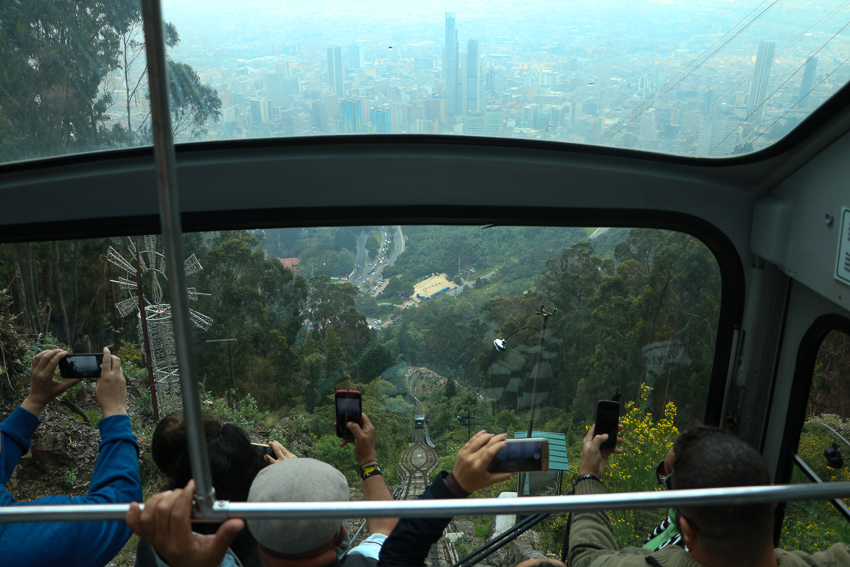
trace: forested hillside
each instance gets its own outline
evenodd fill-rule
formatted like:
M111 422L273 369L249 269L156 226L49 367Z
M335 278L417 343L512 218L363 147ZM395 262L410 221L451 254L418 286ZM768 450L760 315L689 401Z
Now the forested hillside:
M393 265L380 265L389 284L377 296L369 288L330 278L364 245L372 258L382 231L378 226L221 232L185 235L187 265L195 266L188 277L193 309L204 324L194 327L194 348L207 409L250 430L257 440L279 439L298 454L327 460L355 479L352 458L333 433L333 391L340 388L362 390L365 410L379 429L379 457L391 482L397 482L394 464L408 443L416 395L425 405L428 425L443 466L450 466L469 430L525 431L534 404L534 429L565 434L570 462L575 463L586 424L591 423L596 401L621 392L627 421L648 434L630 441L633 453L645 457L622 460L623 490L651 489L653 480L640 472L666 451L676 432L700 421L704 414L720 306L720 271L707 247L682 233L641 229L600 231L591 239L594 229L437 227L403 227L404 243L380 244L404 249ZM133 395L133 425L145 440L155 425L137 309L132 309L136 291L134 248L155 247L156 239L123 237L0 245L0 388L3 414L10 412L27 391L30 359L40 349L57 346L88 353L109 344L123 359ZM846 432L847 393L836 386L848 363L847 339L842 335L828 339L818 366L810 406L811 417ZM428 300L400 299L400 293L432 273L444 272L459 285L455 293ZM90 389L76 388L53 411L88 424L97 420ZM147 302L160 292L168 302L165 273L146 270L139 279ZM294 256L312 268L292 273L277 258ZM156 490L159 482L148 457L143 456L148 491ZM153 248L141 254L150 267L163 266ZM510 336L505 351L494 349L493 340ZM541 337L541 305L551 314ZM371 329L365 317L389 319ZM636 516L628 521L651 523L649 516ZM318 264L336 266L323 274ZM543 531L558 528L555 519Z

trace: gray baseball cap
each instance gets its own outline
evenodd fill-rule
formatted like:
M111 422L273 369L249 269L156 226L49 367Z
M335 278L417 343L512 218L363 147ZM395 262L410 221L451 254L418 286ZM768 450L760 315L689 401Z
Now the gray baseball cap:
M345 476L332 466L318 460L307 458L290 458L262 469L253 481L248 498L248 502L325 502L349 500L349 487ZM272 551L285 555L296 555L315 550L334 539L341 527L341 519L248 519L248 526L260 545Z

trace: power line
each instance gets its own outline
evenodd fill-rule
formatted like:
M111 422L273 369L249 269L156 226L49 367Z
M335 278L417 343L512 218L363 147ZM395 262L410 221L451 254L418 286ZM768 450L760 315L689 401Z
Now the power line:
M826 81L831 75L835 73L849 61L850 61L850 56L848 56L831 72L826 74L822 80L811 88L804 96L799 97L799 99L771 124L767 129L763 131L751 142L754 143L763 135L765 131L769 131L777 122L783 118L807 96L813 92L818 87Z
M837 13L843 11L850 4L850 0L842 5L835 8L817 22L798 35L795 39L782 47L774 56L775 61L785 52L792 48L813 30L831 18ZM710 106L715 106L729 93L734 90L754 76L756 70L755 69L733 85L715 97L715 99ZM788 66L783 69L784 71L792 66Z
M739 29L717 48L700 61L702 55L694 59L689 65L693 64L695 61L699 61L694 67L686 71L682 71L682 76L673 82L666 85L655 95L643 104L639 106L633 120L635 121L654 104L699 68L750 26L757 20L778 3L781 0L773 0L770 4L756 16ZM620 126L606 137L609 139L618 133L629 123L631 119L624 119ZM754 12L760 8L767 0L763 0L760 4L737 23L732 29L736 27ZM731 30L704 51L709 51L720 41L730 33Z
M807 60L804 60L789 77L788 77L768 96L756 107L752 109L744 119L734 128L715 146L707 153L709 155L720 146L743 124L749 120L749 118L763 106L792 79L805 67ZM817 55L836 37L850 25L849 20L822 45L808 57L813 57ZM782 115L783 116L800 102L805 97L800 97L797 102ZM761 137L760 133L756 140ZM776 123L776 120L771 126Z

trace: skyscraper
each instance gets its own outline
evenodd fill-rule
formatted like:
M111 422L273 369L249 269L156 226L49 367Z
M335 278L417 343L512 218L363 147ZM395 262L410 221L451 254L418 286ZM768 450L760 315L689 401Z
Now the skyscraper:
M459 58L457 34L455 27L455 13L446 13L445 18L445 44L443 60L443 73L446 87L447 113L450 117L462 113L462 96L459 72Z
M360 133L365 131L364 127L362 107L362 103L360 99L348 99L342 100L340 104L342 117L343 132L348 133Z
M465 112L483 112L481 80L480 55L480 45L478 40L474 39L469 39L468 45L464 76L464 88Z
M798 95L796 109L802 109L807 108L809 104L809 95L813 88L815 79L818 60L818 57L810 57L806 60L801 86Z
M365 66L365 57L363 48L361 46L354 44L350 44L348 49L349 57L349 68L354 69L363 69Z
M285 89L284 82L285 76L281 73L266 73L264 76L264 84L267 96L273 106L284 106L285 102Z
M334 93L341 97L344 96L343 89L343 77L342 54L341 47L331 47L327 49L328 61L328 81Z
M761 41L759 45L749 104L749 109L750 119L754 121L759 121L763 117L768 91L768 86L774 54L775 42Z

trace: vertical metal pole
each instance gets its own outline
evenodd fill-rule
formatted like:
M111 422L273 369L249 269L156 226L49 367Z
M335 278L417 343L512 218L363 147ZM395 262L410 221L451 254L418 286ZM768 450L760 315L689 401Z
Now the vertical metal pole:
M136 276L137 294L139 304L140 316L140 320L142 331L146 362L149 380L149 387L152 398L152 408L155 420L158 422L160 418L158 407L158 401L155 380L153 373L152 359L149 339L141 278L141 262L138 235L135 239L136 258L137 264Z
M193 475L196 483L196 514L202 517L213 508L215 497L212 485L197 382L186 282L177 178L168 89L168 69L166 63L163 19L160 0L142 0L142 8L150 101L160 205L160 216L168 276L168 285L177 358L180 374L184 414L187 426L187 439Z
M544 305L541 305L540 314L542 318L542 326L540 330L539 343L539 347L535 369L531 402L531 410L528 427L527 438L531 438L532 435L535 411L537 384L538 382L540 365L542 361L542 354L545 342L545 334L547 325L548 317L554 314L556 310L550 313L545 310Z

